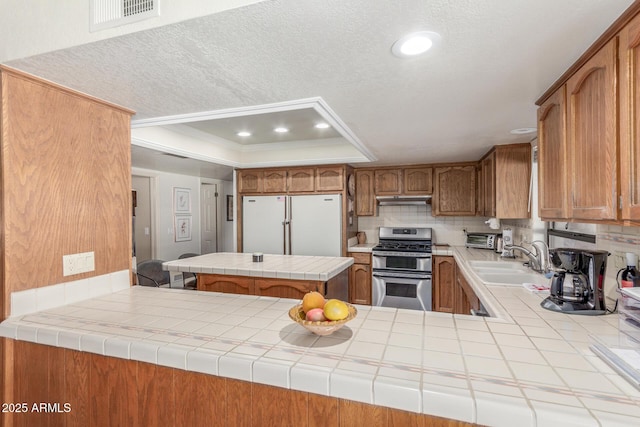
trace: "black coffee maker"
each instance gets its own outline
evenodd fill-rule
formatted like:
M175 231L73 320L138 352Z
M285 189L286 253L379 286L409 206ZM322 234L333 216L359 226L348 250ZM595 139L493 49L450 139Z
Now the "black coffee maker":
M606 251L594 251L564 248L557 248L549 251L552 264L556 271L551 281L549 297L542 301L541 306L549 310L571 314L592 315L600 315L606 313L604 290L604 282L607 258L610 254Z

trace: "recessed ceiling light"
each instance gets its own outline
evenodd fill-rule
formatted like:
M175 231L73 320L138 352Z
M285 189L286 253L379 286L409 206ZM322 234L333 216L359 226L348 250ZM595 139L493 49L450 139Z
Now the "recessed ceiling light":
M289 129L284 127L278 127L274 129L275 132L280 133L285 133L289 131Z
M248 137L252 135L250 132L246 131L241 131L237 133L237 136L244 137Z
M537 132L537 128L529 127L525 127L527 128L520 128L511 130L510 133L516 135L522 135L529 134Z
M326 123L317 123L315 126L315 128L320 129L326 129L330 127L330 125Z
M406 58L424 53L433 47L440 39L440 35L434 32L426 31L421 31L406 35L395 42L392 47L392 53L401 58Z

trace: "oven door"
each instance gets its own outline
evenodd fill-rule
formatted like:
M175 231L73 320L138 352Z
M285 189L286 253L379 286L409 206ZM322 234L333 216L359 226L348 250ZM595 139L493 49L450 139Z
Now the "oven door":
M379 306L419 310L427 311L431 311L432 303L432 281L431 274L424 274L393 272L374 271L373 276L372 290L373 306Z
M374 251L372 254L372 266L374 270L387 270L391 269L397 271L416 272L423 273L432 271L432 258L431 254L417 253L391 252L387 251Z

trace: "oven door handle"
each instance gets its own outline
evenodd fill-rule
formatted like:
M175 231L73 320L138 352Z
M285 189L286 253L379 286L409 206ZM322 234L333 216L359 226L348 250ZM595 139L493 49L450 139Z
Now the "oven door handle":
M377 253L373 253L372 256L375 257L385 258L386 257L407 257L418 259L429 259L433 257L431 255L419 256L409 256L405 253L399 252L395 252L397 253L385 253L381 254Z
M421 274L409 273L393 272L389 272L373 271L373 277L388 278L400 279L419 280L431 280L433 276L429 273Z

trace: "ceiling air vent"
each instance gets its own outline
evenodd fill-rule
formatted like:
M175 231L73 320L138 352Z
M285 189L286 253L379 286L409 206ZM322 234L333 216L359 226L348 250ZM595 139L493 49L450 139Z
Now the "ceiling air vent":
M159 0L90 0L90 31L92 32L115 27L159 16Z

